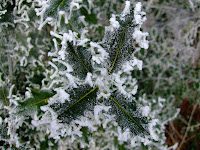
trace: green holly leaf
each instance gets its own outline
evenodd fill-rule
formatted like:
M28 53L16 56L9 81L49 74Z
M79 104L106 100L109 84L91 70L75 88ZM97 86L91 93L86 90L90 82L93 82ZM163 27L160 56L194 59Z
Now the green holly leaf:
M128 129L133 133L136 135L149 134L148 131L148 123L147 118L141 116L141 115L139 112L139 107L137 103L133 100L122 95L116 92L115 91L111 97L110 95L110 99L105 102L107 106L111 106L110 113L110 114L115 115L115 118L119 125L123 130Z
M75 120L84 115L85 110L93 111L94 107L95 106L97 102L96 97L98 87L95 87L93 88L88 85L82 85L75 88L70 89L66 92L70 95L70 101L66 101L65 103L56 103L51 106L57 113L58 115L58 119L63 121L62 122L70 123L73 120Z
M21 102L19 102L19 106L17 108L17 114L21 114L25 116L30 115L34 112L37 112L35 111L40 110L40 106L46 105L49 99L50 98L54 95L56 94L52 91L41 90L43 91L36 92L32 92L32 97L28 98L26 98Z
M86 76L88 72L92 72L93 68L92 69L91 60L90 62L92 55L91 57L91 53L88 52L84 47L80 46L74 46L72 43L68 42L68 46L66 50L68 54L67 53L66 61L73 65L73 70L72 74L75 76L79 77L81 79L85 79Z
M0 85L0 100L2 104L3 102L4 106L8 106L9 104L9 100L7 98L9 90L8 87L7 87L4 85Z
M118 17L119 26L120 27L112 30L107 30L105 33L104 40L103 38L102 45L107 52L109 53L110 59L108 66L109 72L109 73L118 71L121 67L121 64L125 62L126 61L130 60L132 55L131 55L134 51L135 50L135 46L133 45L134 41L132 37L131 39L133 33L135 29L135 26L133 22L134 20L133 12L130 12L131 15L127 15L125 18L125 20L120 20Z

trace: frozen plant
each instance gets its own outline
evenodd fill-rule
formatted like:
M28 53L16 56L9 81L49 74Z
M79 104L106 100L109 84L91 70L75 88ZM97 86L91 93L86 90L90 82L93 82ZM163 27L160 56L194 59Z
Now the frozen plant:
M164 127L165 123L176 115L177 110L174 110L172 115L167 118L163 117L163 121L158 121L159 115L163 114L166 116L164 105L165 100L159 98L157 103L147 102L146 98L135 98L139 88L137 84L137 79L132 76L133 72L142 70L143 61L138 59L136 55L139 51L148 49L149 44L146 39L149 34L142 31L142 25L146 19L146 13L142 11L142 7L141 3L135 3L131 1L125 1L124 9L120 15L115 14L120 6L121 1L115 5L115 1L110 1L72 0L38 0L34 1L28 0L16 0L14 1L3 1L0 24L0 31L3 35L0 40L1 56L0 92L1 106L0 131L1 148L6 149L10 148L15 149L78 149L82 148L89 149L116 149L123 148L127 149L138 148L150 148L162 140L161 145L164 145ZM105 27L104 21L110 22L110 25ZM97 8L98 3L101 7Z

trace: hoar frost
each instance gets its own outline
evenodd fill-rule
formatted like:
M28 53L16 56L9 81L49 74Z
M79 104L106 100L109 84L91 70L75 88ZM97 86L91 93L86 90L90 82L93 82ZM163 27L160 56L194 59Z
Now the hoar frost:
M71 62L67 60L68 56L68 47L71 42L73 46L79 47L86 46L88 42L90 46L88 50L91 55L91 62L93 69L92 73L84 64L82 60L81 62L81 57L78 58L81 65L86 68L88 72L85 77L82 83L80 81L77 77L71 74L76 70L72 69L65 74L68 80L68 85L65 89L59 88L54 90L57 94L53 97L49 99L49 109L42 109L46 113L56 111L50 107L55 102L54 108L57 109L61 106L71 102L71 96L67 92L70 88L70 92L74 88L78 88L82 84L89 84L93 89L79 100L72 105L74 105L83 99L92 92L97 89L99 89L95 98L99 101L108 101L109 99L113 99L113 105L119 105L119 103L115 101L112 95L113 92L120 93L124 96L131 100L136 93L138 88L136 79L132 78L131 73L134 69L138 68L140 71L142 68L142 61L134 57L134 53L131 54L132 58L129 58L129 60L123 61L120 66L122 71L112 71L112 67L120 56L116 55L117 59L113 60L113 64L110 69L107 69L110 56L109 50L104 48L100 43L90 41L89 39L85 40L84 44L79 44L80 39L78 38L76 33L70 30L69 33L58 33L51 31L51 35L61 40L61 46L59 51L57 40L54 39L55 48L56 52L50 52L49 56L55 57L51 60L57 60L56 62L61 63L64 59L67 66ZM110 109L114 106L99 106L95 105L93 110L94 112L94 122L92 122L84 116L80 116L68 125L59 123L59 128L53 129L51 125L47 127L49 131L55 130L51 132L57 132L60 134L56 134L62 136L59 132L65 130L66 126L71 126L75 122L81 126L88 127L91 131L95 131L96 127L94 127L100 123L98 120L99 116L99 111L104 111L106 116L113 119L111 120L107 120L106 123L113 121L117 115L112 115L112 110ZM147 34L140 31L141 25L145 19L144 14L141 10L141 5L139 2L136 6L134 13L136 25L135 30L131 30L128 32L133 32L133 39L140 34L140 38L135 39L137 43L139 43L140 48L147 48L148 44L145 39ZM110 20L111 25L107 27L107 31L113 33L117 34L117 30L121 30L120 24L118 20L120 18L123 22L130 13L130 1L126 1L125 8L120 17L113 14ZM61 69L55 65L55 61L51 61L50 64L54 69L55 67L55 72L49 77L54 80L58 77L63 74L58 73L63 71L58 71ZM118 131L122 137L127 136L131 136L131 131L127 128L125 131L118 127ZM79 134L79 132L70 132L71 135L75 134ZM62 110L57 112L61 114L63 108L59 108ZM128 141L129 138L124 138L124 141ZM120 48L120 42L118 50L124 50ZM58 118L57 122L62 122L62 118L60 121ZM76 57L79 52L75 52ZM72 66L66 68L73 68L73 63ZM84 114L87 116L87 110ZM120 38L124 38L122 34ZM140 18L139 23L138 20L139 16ZM124 34L126 31L124 27ZM54 138L53 133L51 137ZM127 45L121 45L125 47ZM138 46L136 50L139 50ZM131 102L129 99L127 102ZM52 120L56 120L53 117ZM88 107L93 107L91 106L88 105ZM56 55L58 57L55 59ZM124 102L122 100L120 103ZM67 110L69 108L64 108Z
M11 96L15 85L11 85L9 90L9 106L0 105L9 111L9 118L0 117L0 125L6 123L8 127L7 133L10 139L5 141L11 145L14 144L18 147L23 145L18 134L18 130L25 128L38 131L38 135L26 135L26 138L33 138L36 146L38 150L42 142L47 143L48 147L58 144L58 149L66 149L72 146L75 150L79 144L81 148L99 149L115 149L114 142L117 138L120 144L126 143L132 143L127 147L130 149L142 144L146 145L150 145L152 140L159 141L158 134L159 130L154 128L160 124L159 120L155 116L162 110L155 111L149 106L145 106L142 102L138 104L134 96L138 89L137 80L132 77L132 71L137 70L142 70L142 61L135 58L135 53L142 48L147 49L149 44L146 38L148 34L141 31L141 26L146 19L145 13L141 11L141 3L136 4L134 11L130 10L131 4L130 0L125 2L125 7L121 15L112 14L110 20L110 26L106 26L105 36L101 42L95 42L87 38L89 32L87 28L75 31L74 30L77 26L72 24L74 11L78 11L82 7L88 7L79 0L74 0L70 1L36 0L35 2L27 1L27 3L32 3L31 8L35 6L34 10L41 19L35 22L34 27L30 26L28 22L30 21L27 10L29 7L21 7L23 1L16 1L18 8L16 11L18 15L13 22L19 26L20 31L27 28L27 34L25 39L26 47L22 46L13 50L21 49L25 56L19 57L19 63L21 67L29 67L29 65L35 69L30 73L31 77L40 73L39 69L42 70L41 88L39 84L30 83L31 87L27 87L25 93L25 100L21 102L22 96L19 95ZM51 31L49 32L52 39L46 39L42 34L43 43L38 44L40 39L35 40L27 36L30 29L36 27L42 32L44 28L49 27ZM35 96L31 90L35 88L36 93L40 89L54 92L53 96L45 97L25 108L29 109L24 112L20 107L29 102L28 99L38 99L37 95ZM33 58L27 59L35 46L40 50L41 56L36 56L38 59ZM94 136L88 136L88 142L84 140L84 135L83 131L86 127ZM75 19L81 21L84 25L88 25L83 15ZM158 104L161 109L163 107L164 99L159 99ZM47 54L47 58L43 56L49 47L52 50ZM31 123L27 123L28 116L32 118ZM89 0L89 7L93 7L93 2ZM0 15L4 15L7 11L1 11ZM31 142L27 141L24 146L28 146ZM42 112L38 113L38 105ZM160 126L164 129L164 123ZM68 25L70 29L64 28ZM47 105L41 104L49 102ZM54 49L50 46L54 45ZM142 108L140 104L144 105ZM21 18L19 17L21 12ZM65 27L63 28L63 22Z

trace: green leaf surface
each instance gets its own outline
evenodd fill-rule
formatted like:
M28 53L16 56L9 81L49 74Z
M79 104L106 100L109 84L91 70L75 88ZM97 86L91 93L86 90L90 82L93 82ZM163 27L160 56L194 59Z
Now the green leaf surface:
M1 103L2 103L6 106L10 105L9 104L9 102L7 98L9 90L7 87L2 85L1 87L0 85L0 99Z
M44 21L47 17L51 17L57 19L58 17L58 12L60 11L64 11L68 13L69 13L70 4L71 0L50 0L49 5L49 7L47 7L44 13L44 15L43 19Z
M86 48L79 46L75 46L68 42L68 46L67 50L66 50L68 54L67 53L67 57L66 61L67 61L72 65L73 69L72 75L73 74L75 76L79 77L81 79L85 79L86 76L88 72L92 72L93 68L92 70L91 60L90 62L92 56L91 55L86 49Z
M56 103L50 106L57 112L58 116L58 119L63 121L61 122L69 123L73 120L77 119L81 116L83 116L85 111L93 111L94 107L97 103L96 96L98 87L97 86L93 88L88 85L82 85L77 88L70 89L66 92L70 95L70 101L66 101L65 103Z
M106 105L111 106L110 113L110 114L115 115L115 118L119 125L123 130L128 129L130 130L130 132L135 134L136 135L142 135L149 134L148 131L148 125L147 127L148 122L147 118L143 117L142 116L139 112L139 107L135 101L132 101L124 96L119 94L120 93L114 92L110 98L110 99L105 102Z
M134 18L132 13L131 11L131 15L127 15L125 18L125 21L121 20L118 20L120 24L120 27L116 29L112 30L114 31L108 30L105 33L105 34L104 38L102 42L102 45L106 50L109 53L110 59L108 66L109 74L110 74L119 70L123 62L130 60L132 55L131 55L134 51L135 49L133 44L134 42L132 35L134 31L134 24L133 22Z
M19 103L18 110L19 108L18 113L18 114L22 114L26 115L30 114L27 112L36 111L38 106L39 109L39 107L47 104L49 98L51 98L55 93L51 91L39 91L38 93L36 92L32 92L33 97L25 99L24 101Z

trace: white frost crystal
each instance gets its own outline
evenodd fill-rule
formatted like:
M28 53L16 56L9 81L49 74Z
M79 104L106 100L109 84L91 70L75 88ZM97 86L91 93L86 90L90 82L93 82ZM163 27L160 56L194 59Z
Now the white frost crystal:
M126 19L124 17L128 14L130 14L130 1L125 1L125 7L121 15L121 20L122 20Z
M117 20L116 22L116 17L113 13L112 16L110 19L110 23L113 28L112 31L116 28L119 28L120 26L119 22Z
M148 49L149 45L149 43L146 39L146 37L150 34L146 32L141 32L141 31L136 29L134 33L133 32L133 37L139 45L141 48Z

